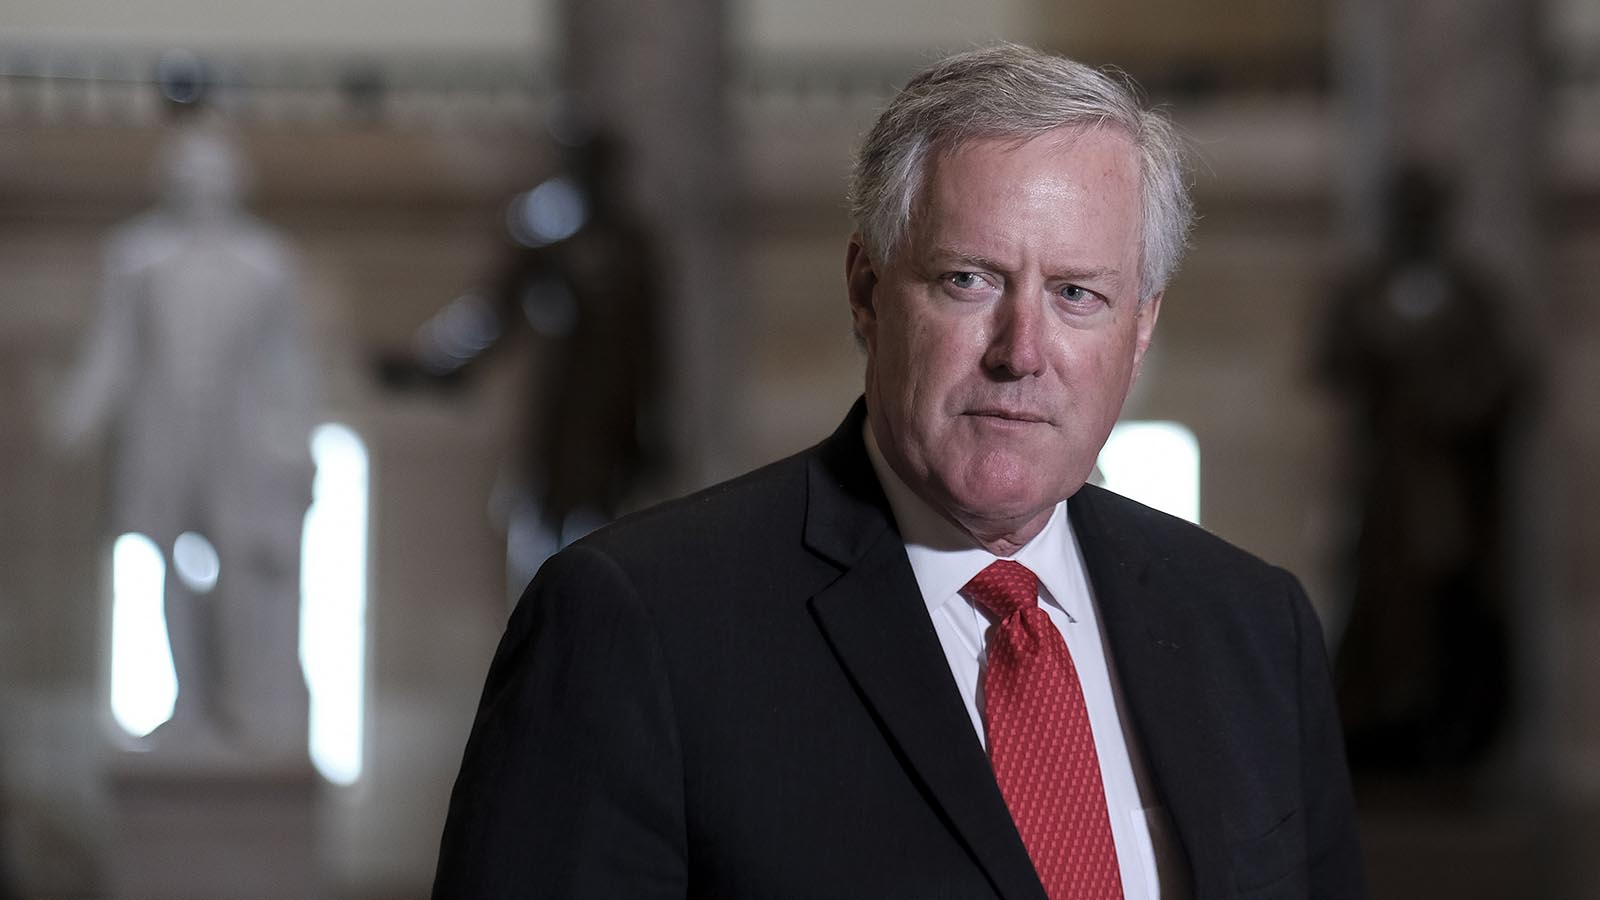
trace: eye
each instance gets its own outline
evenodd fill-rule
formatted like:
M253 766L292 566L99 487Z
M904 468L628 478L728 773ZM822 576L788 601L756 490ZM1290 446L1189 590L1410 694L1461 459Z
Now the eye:
M984 286L984 280L979 273L962 271L950 273L946 276L946 280L953 286L962 290L973 290Z
M1068 284L1061 288L1058 293L1066 300L1072 303L1086 303L1095 299L1096 295L1087 289L1073 284Z

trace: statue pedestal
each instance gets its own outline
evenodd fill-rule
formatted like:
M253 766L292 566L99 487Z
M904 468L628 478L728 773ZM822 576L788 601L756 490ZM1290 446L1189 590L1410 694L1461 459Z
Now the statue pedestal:
M321 781L309 764L256 763L183 758L141 753L119 758L109 769L109 788L116 821L109 852L110 896L119 900L314 900L324 896L317 846L317 798Z

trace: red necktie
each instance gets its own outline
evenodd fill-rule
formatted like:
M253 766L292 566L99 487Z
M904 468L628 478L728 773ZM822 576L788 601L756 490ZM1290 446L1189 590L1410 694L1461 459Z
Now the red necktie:
M987 664L980 681L990 758L1001 792L1050 900L1122 898L1122 887L1092 731L1075 666L1061 634L1037 603L1037 575L1013 560L997 560L964 586L962 594L988 611L996 620L987 641Z

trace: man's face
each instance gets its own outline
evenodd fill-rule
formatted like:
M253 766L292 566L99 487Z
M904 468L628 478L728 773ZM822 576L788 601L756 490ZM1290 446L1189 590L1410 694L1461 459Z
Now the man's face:
M1061 130L1025 142L982 140L930 159L926 184L904 247L891 261L871 260L857 238L852 240L846 263L855 326L867 346L866 397L872 429L887 462L917 494L992 550L1009 553L1040 531L1054 506L1083 485L1128 393L1155 326L1160 296L1138 303L1141 246L1139 172L1132 144L1120 131L1100 127L1085 131Z

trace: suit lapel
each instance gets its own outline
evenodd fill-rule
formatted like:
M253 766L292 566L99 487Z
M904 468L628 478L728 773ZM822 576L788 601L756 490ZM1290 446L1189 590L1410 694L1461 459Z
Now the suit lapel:
M806 544L842 568L841 576L811 599L814 616L840 663L921 786L984 871L1000 896L1012 900L1045 900L1045 896L1012 821L954 683L890 514L861 442L863 406L859 402L842 427L814 454L809 475Z
M1188 651L1181 594L1182 587L1140 542L1129 520L1110 507L1107 494L1088 485L1069 501L1069 509L1127 706L1158 789L1188 861L1194 896L1209 896L1228 885L1227 855L1220 828L1215 780L1204 766L1215 740L1202 689L1206 676Z

